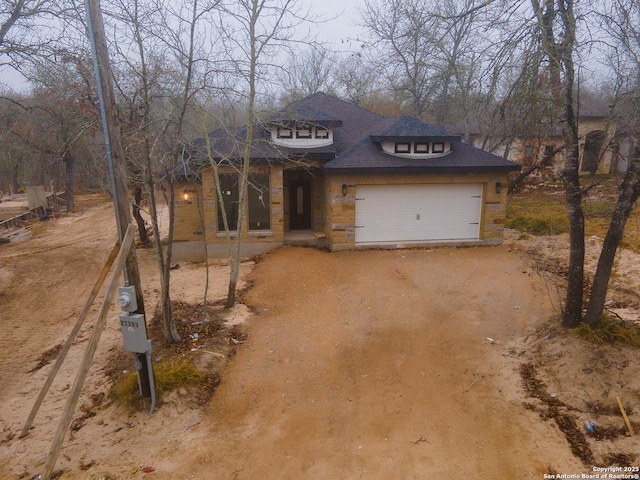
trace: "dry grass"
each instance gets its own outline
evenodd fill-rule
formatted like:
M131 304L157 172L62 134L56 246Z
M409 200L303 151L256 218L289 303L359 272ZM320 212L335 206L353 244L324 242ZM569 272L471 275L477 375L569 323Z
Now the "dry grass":
M562 215L554 212L539 215L531 214L518 215L514 217L508 218L505 225L506 227L537 236L546 235L554 235L568 232L568 223L566 215Z
M591 343L600 345L605 344L624 343L633 347L640 348L640 334L638 326L631 322L625 321L607 314L603 314L597 324L593 328L582 322L576 329L577 334Z
M191 386L200 387L206 386L208 381L205 375L197 369L191 360L185 357L182 357L154 363L153 367L156 386L156 392L158 396L169 391ZM139 395L137 375L136 371L130 371L123 374L117 379L110 392L110 397L120 403L127 406L134 407L138 407L143 400Z
M568 223L562 186L557 184L538 187L534 190L515 194L509 197L508 203L506 227L521 231L533 235L550 235L566 233L568 229ZM584 197L583 208L585 216L585 235L605 238L609 225L610 219L616 204L618 192L615 177L598 178L604 182ZM640 253L640 209L635 208L628 220L621 246Z

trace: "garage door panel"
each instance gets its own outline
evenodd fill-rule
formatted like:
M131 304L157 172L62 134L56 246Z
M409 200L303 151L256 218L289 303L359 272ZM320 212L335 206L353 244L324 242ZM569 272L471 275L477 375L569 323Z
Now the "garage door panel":
M478 239L482 200L482 184L465 184L461 185L357 185L356 206L356 243L474 239Z

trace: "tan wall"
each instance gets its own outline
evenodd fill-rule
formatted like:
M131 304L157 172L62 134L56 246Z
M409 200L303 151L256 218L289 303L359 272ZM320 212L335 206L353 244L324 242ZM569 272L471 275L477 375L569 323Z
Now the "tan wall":
M194 184L181 184L177 187L174 240L180 242L204 241L204 231L200 215L204 215L206 227L207 244L226 243L225 231L219 232L217 228L217 197L214 179L213 170L209 168L202 171L202 185ZM270 173L271 229L267 232L256 231L248 232L248 219L246 213L246 204L243 227L243 239L252 242L283 242L284 236L284 218L283 179L281 166L256 166L251 169L251 173ZM221 169L219 173L234 173L231 169ZM183 196L186 188L189 197L186 201ZM199 204L202 214L197 210Z
M518 138L513 142L509 156L510 159L522 165L531 165L535 160L539 161L543 159L546 145L552 145L556 148L564 144L564 140L559 136L541 138L536 137L526 138ZM582 161L586 136L591 132L598 131L605 131L605 145L609 144L615 133L616 128L614 124L609 124L605 118L586 118L579 121L579 140L580 158ZM611 172L612 164L614 161L614 152L610 147L605 151L598 167L597 173L602 174L607 174ZM553 163L558 170L564 166L565 154L563 150L555 155ZM526 150L527 145L533 146L533 155L527 159Z
M480 243L494 244L501 242L506 216L506 209L508 177L506 173L487 174L437 175L395 175L391 176L383 175L327 175L325 183L326 187L325 204L325 230L331 250L355 247L355 203L356 185L363 184L373 185L396 184L439 184L480 183L484 184L483 198L484 202L480 230ZM347 185L347 196L343 195L342 188L343 183ZM501 185L501 192L496 194L496 185L499 181Z

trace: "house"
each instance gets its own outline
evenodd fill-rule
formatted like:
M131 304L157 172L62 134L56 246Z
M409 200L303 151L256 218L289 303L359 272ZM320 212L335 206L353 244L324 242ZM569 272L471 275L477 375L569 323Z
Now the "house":
M559 173L564 166L565 156L563 147L564 141L560 127L551 121L545 122L534 132L506 137L502 131L497 142L492 136L481 133L492 129L478 120L471 125L465 125L464 129L467 142L479 148L486 149L527 167L536 164L551 166ZM580 111L578 125L579 171L581 175L610 174L626 171L626 164L621 157L616 121L612 120L608 106L595 104L584 104ZM461 126L453 126L452 131L464 131Z
M506 188L509 173L520 169L518 164L463 143L459 137L410 117L386 117L324 93L316 93L286 107L255 126L247 197L244 203L243 255L255 255L286 244L306 243L328 247L332 251L363 248L393 248L440 245L493 245L501 243L506 211ZM225 221L233 231L238 219L238 180L237 165L245 149L245 127L234 131L219 129L210 133L209 138L195 140L182 168L175 213L174 256L177 260L203 260L205 242L211 257L227 256ZM216 188L211 160L218 164L220 192Z

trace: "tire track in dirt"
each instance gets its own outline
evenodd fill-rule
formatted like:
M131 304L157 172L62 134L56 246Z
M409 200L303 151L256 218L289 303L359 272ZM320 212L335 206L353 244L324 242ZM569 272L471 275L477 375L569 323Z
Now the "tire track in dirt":
M115 240L115 221L112 208L105 206L91 208L79 214L72 214L52 220L37 230L32 239L0 247L0 328L3 334L0 338L0 401L6 402L15 397L15 392L37 387L26 387L25 378L32 377L41 386L48 371L46 367L39 371L31 372L40 356L64 341L82 308L111 246ZM90 328L92 321L88 320L85 329Z

